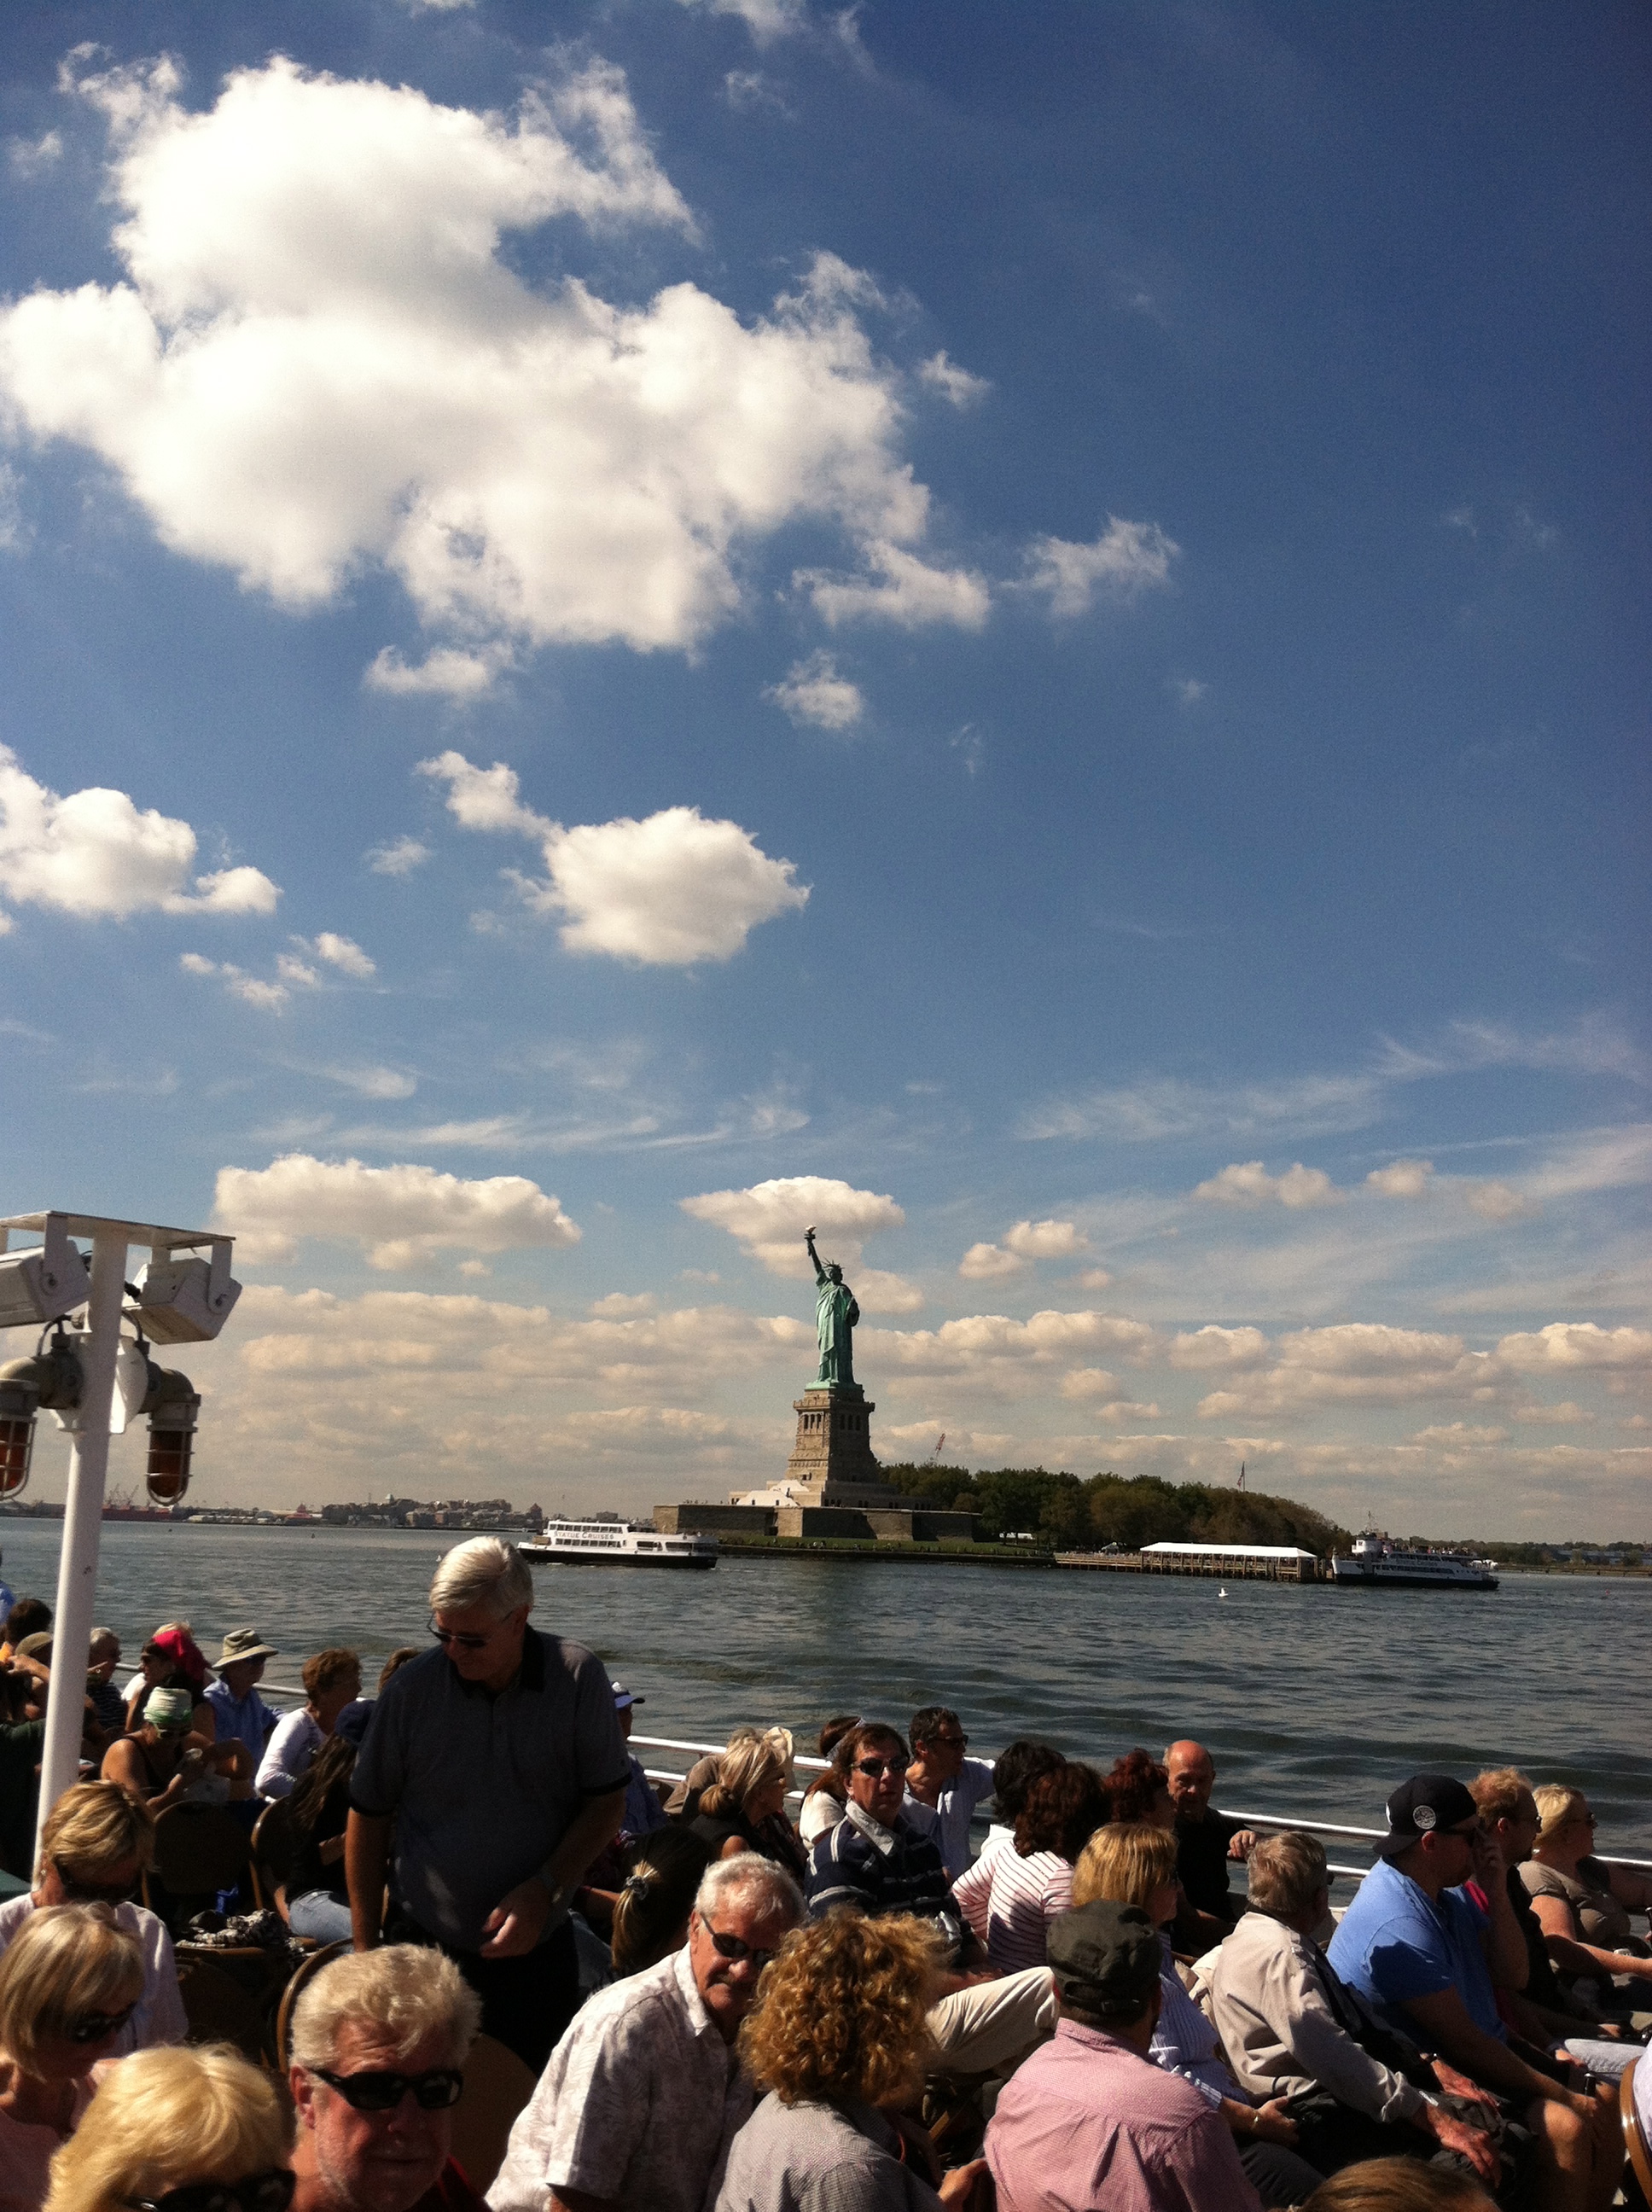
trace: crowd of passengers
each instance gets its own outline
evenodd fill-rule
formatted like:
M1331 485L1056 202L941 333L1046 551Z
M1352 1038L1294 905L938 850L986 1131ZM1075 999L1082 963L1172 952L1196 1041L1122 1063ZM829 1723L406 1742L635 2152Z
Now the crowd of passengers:
M925 1706L906 1729L852 1713L829 1721L794 1822L793 1739L784 1728L742 1727L665 1796L627 1747L638 1698L579 1644L531 1627L531 1574L512 1546L478 1537L445 1555L430 1589L432 1645L395 1652L366 1700L356 1654L334 1648L304 1664L305 1705L279 1716L257 1689L274 1646L237 1629L210 1668L187 1624L168 1623L145 1644L127 1696L113 1686L119 1644L96 1631L84 1690L87 1778L52 1805L33 1857L34 1797L53 1665L49 1613L37 1599L11 1605L0 1654L0 1860L29 1884L0 1907L0 2212L1239 2212L1305 2204L1316 2212L1606 2212L1625 2178L1619 2093L1652 2010L1652 1951L1633 1931L1652 1881L1594 1856L1594 1817L1582 1792L1504 1767L1461 1779L1418 1773L1393 1790L1373 1869L1336 1915L1322 1846L1301 1830L1257 1834L1213 1808L1216 1763L1196 1741L1127 1752L1105 1772L1033 1740L981 1761L951 1707ZM136 1897L154 1864L157 1816L201 1802L252 1822L291 1932L340 1948L302 1983L282 2079L221 2045L191 2048L169 1929ZM483 2199L450 2154L467 2057L483 2032L518 2054L538 2077ZM1627 2094L1652 2135L1652 2063ZM989 1803L993 1820L977 1856L971 1825Z

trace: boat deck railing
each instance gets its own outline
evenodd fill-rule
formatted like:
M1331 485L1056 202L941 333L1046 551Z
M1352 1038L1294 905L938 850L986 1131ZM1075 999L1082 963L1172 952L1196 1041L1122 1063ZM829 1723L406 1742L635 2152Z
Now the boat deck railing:
M1307 1816L1217 1807L1223 1816L1253 1829L1273 1832L1297 1830L1327 1838L1374 1844L1388 1832L1384 1830L1323 1820ZM629 1741L637 1752L689 1753L689 1762L723 1753L726 1743L634 1734ZM307 1695L301 1685L261 1680L257 1687L265 1698L301 1702ZM1595 1854L1605 1863L1652 1873L1652 1860L1604 1851ZM687 1767L644 1765L648 1780L675 1784L684 1778ZM1327 1861L1327 1871L1333 1876L1357 1882L1370 1870L1369 1864L1345 1864ZM793 1766L811 1775L825 1771L830 1762L799 1752L794 1755ZM793 1802L800 1800L804 1791L796 1789L789 1794ZM986 1816L976 1814L975 1826L987 1826ZM123 1668L129 1684L137 1670Z

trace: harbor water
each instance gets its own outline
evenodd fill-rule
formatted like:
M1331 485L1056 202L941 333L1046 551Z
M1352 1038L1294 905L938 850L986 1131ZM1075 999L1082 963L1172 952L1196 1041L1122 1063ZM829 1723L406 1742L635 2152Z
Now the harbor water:
M643 1698L639 1734L720 1741L736 1721L786 1722L806 1750L823 1718L842 1711L904 1722L920 1704L951 1704L977 1749L989 1755L1019 1734L1105 1763L1138 1742L1159 1753L1171 1738L1191 1734L1213 1748L1220 1771L1217 1802L1242 1809L1380 1827L1386 1792L1408 1773L1432 1769L1464 1776L1502 1763L1585 1788L1600 1817L1600 1850L1652 1859L1652 1579L1505 1574L1496 1594L1333 1589L1127 1576L727 1555L711 1573L665 1573L618 1567L538 1567L536 1624L586 1643ZM165 1620L187 1618L210 1658L226 1628L251 1624L282 1649L270 1678L293 1682L306 1653L341 1643L361 1650L369 1687L391 1649L428 1639L427 1588L433 1565L452 1539L434 1532L105 1523L96 1611L135 1659L141 1639ZM6 1583L54 1601L60 1522L0 1521Z

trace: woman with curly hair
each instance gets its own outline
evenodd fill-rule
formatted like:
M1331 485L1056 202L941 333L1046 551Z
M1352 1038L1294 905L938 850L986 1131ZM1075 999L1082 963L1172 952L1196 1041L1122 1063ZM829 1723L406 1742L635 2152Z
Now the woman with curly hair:
M1045 1965L1048 1924L1072 1904L1073 1867L1091 1836L1108 1818L1108 1800L1099 1777L1088 1766L1074 1761L1036 1778L1015 1823L1012 1847L993 1854L985 1931L989 1961L995 1973L1005 1975Z
M939 1949L932 1930L905 1915L875 1919L841 1910L792 1934L763 1974L756 2008L740 2031L743 2055L756 2087L768 2093L734 2140L714 2212L795 2212L829 2184L832 2212L935 2212L938 2204L967 2206L985 2166L977 2160L946 2176L938 2190L917 2168L922 2154L889 2116L917 2100L929 2049L926 2014L938 1990Z
M1139 1746L1114 1762L1104 1780L1110 1808L1108 1817L1114 1824L1145 1824L1172 1832L1175 1817L1166 1768Z

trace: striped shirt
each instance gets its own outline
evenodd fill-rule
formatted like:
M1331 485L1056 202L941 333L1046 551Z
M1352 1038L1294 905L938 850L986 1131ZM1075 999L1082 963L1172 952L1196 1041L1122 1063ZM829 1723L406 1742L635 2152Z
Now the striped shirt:
M1041 1851L1023 1858L1012 1844L993 1854L987 1921L987 1946L991 1966L1002 1976L1046 1964L1048 1923L1071 1906L1073 1867L1056 1852Z
M1149 2050L1152 2063L1185 2080L1214 2108L1226 2097L1245 2104L1252 2101L1239 2086L1222 2057L1215 2030L1181 1982L1168 1939L1161 1936L1163 1960L1160 1978L1162 2005Z
M957 1912L937 1843L918 1833L898 1814L893 1828L887 1828L852 1800L843 1819L820 1836L812 1846L805 1893L811 1918L820 1918L836 1905L853 1906L872 1917L907 1912L923 1918Z

